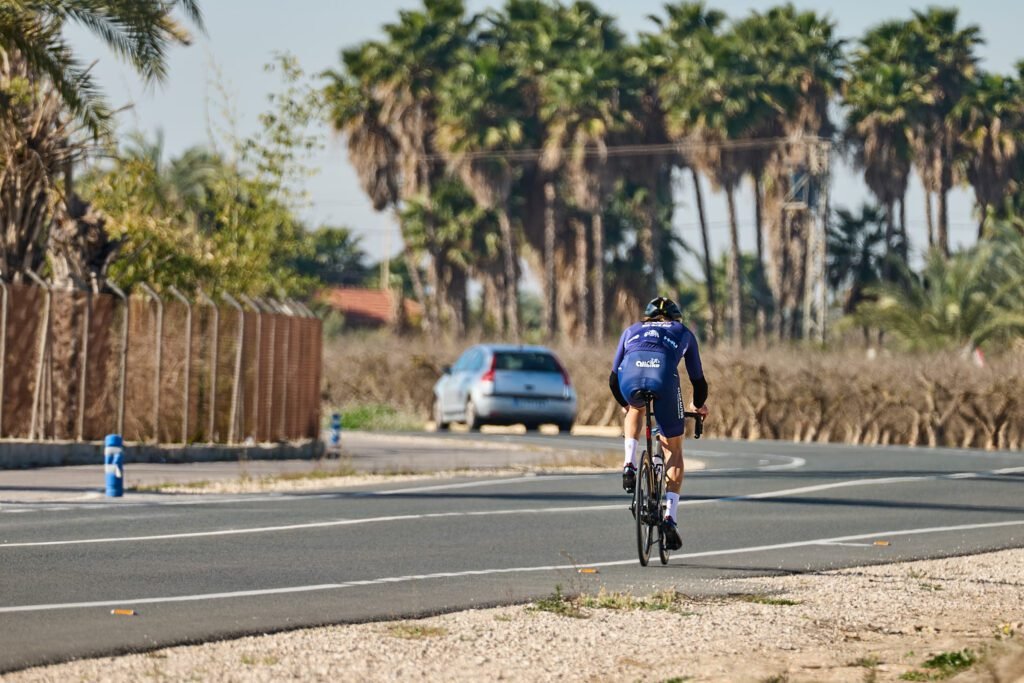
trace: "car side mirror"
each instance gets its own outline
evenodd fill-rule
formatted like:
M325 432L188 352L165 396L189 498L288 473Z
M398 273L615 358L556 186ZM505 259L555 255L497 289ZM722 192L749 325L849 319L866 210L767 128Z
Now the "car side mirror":
M441 371L443 375L446 375L451 374L452 366L446 364L441 367Z

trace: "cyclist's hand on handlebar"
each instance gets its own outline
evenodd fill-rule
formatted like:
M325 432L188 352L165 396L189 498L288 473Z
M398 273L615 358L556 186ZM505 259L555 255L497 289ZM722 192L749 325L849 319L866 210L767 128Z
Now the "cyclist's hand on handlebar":
M707 418L709 413L709 409L707 404L699 408L698 408L691 402L688 409L689 412L695 412L700 414L702 420Z

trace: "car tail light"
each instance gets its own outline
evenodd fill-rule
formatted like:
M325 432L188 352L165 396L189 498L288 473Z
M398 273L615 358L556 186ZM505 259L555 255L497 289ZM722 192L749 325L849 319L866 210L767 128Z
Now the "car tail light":
M480 378L482 385L481 389L484 394L492 394L494 390L494 382L495 378L497 357L496 355L492 355L491 363L489 368Z
M572 385L571 380L565 368L557 357L553 357L557 366L562 374L564 386L563 389L563 397L568 398L572 389Z

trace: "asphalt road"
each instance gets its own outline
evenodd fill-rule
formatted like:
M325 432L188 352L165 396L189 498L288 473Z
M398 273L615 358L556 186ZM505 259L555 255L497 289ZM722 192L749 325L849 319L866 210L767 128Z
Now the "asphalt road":
M617 474L468 478L296 495L258 495L182 500L86 502L50 507L27 504L0 506L0 672L42 663L314 625L405 617L526 600L563 591L633 590L639 593L670 586L695 595L722 591L722 577L797 572L1024 547L1024 454L705 441L688 443L689 455L704 460L708 469L687 476L679 517L685 546L667 565L638 566L633 525ZM495 444L616 448L617 439L537 436L488 436ZM467 436L449 435L453 448L465 449ZM135 609L136 616L113 616L114 608ZM597 574L579 574L581 567L597 568ZM407 440L399 448L416 450Z

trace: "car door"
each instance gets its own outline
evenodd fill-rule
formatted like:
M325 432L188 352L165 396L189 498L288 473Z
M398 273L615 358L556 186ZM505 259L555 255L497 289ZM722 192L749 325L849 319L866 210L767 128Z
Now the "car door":
M470 350L467 355L465 364L458 374L456 378L455 384L457 412L461 414L468 400L472 387L478 376L484 355L484 350L477 348Z
M460 398L462 394L461 385L465 378L466 370L474 349L470 349L463 353L453 365L441 389L442 405L445 417L450 417L462 414L464 401Z

